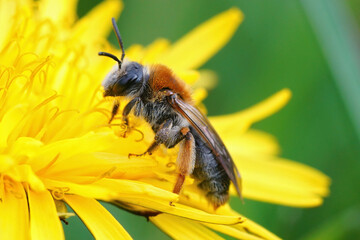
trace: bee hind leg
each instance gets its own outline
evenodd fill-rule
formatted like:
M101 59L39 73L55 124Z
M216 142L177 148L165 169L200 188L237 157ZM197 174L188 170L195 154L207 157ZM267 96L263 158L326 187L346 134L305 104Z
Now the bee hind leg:
M195 165L196 156L195 147L195 140L189 129L189 128L186 127L181 129L181 133L185 136L185 139L180 142L180 148L176 164L177 166L177 170L178 174L176 182L174 187L173 190L174 193L179 194L182 188L186 176L192 173Z

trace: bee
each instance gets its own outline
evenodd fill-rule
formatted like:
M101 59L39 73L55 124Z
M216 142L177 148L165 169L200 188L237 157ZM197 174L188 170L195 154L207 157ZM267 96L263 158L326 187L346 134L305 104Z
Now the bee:
M163 145L167 148L172 148L179 144L179 151L176 163L177 169L177 177L173 192L179 195L186 177L190 175L197 181L197 185L204 193L209 202L213 205L215 209L227 202L229 198L229 190L230 182L233 183L239 196L241 197L241 177L229 153L221 139L206 117L194 106L190 91L184 82L175 75L168 67L159 64L146 66L134 61L124 60L125 53L121 37L115 19L112 19L113 28L122 51L120 60L113 54L105 52L99 52L100 56L110 57L118 63L103 81L104 97L111 96L124 96L130 100L123 109L122 116L123 122L127 125L129 124L128 117L131 112L136 116L145 120L151 127L155 134L154 141L143 154L129 154L129 156L141 156L152 153L158 146ZM119 102L115 101L109 123L113 120L119 109Z

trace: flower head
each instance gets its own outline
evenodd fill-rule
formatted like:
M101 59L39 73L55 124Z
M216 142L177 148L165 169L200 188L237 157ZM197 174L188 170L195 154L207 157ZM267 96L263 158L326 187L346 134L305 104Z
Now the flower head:
M150 220L170 235L176 237L180 234L203 234L204 238L217 236L211 229L241 238L277 238L274 235L249 220L244 221L228 204L214 211L188 177L183 193L179 196L171 192L175 179L173 162L176 158L177 149L169 150L162 148L149 157L128 159L128 154L147 148L154 136L150 128L140 119L130 118L131 128L123 129L120 119L115 119L114 125L108 126L112 102L102 97L101 81L114 63L96 56L99 50L120 53L107 43L105 38L111 28L109 16L117 16L122 8L121 2L112 0L105 1L81 19L76 20L75 1L60 4L56 1L8 1L0 3L0 131L0 233L7 239L60 239L64 237L59 217L63 219L70 215L64 211L64 203L68 204L83 221L95 237L101 239L131 239L125 230L97 200L116 202L133 210L144 209L163 213ZM248 110L231 115L213 118L212 122L223 138L243 175L244 181L244 197L296 206L312 206L320 204L323 196L327 194L328 181L327 177L309 167L276 157L278 147L273 138L266 134L249 130L251 124L275 112L286 103L290 95L289 90L283 90L272 98ZM205 78L207 73L194 70L220 49L230 38L243 18L238 9L230 9L207 22L174 44L161 38L146 48L135 44L127 50L127 57L145 64L162 63L172 67L176 74L191 85ZM201 101L206 95L206 89L194 86L194 98L201 109ZM273 171L259 170L255 167L260 164ZM207 41L210 34L212 41Z

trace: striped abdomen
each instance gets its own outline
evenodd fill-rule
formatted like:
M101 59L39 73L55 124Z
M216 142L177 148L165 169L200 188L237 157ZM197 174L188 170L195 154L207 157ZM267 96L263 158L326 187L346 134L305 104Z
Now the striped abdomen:
M199 181L198 187L204 191L209 201L213 203L215 207L223 205L229 198L229 193L230 179L222 166L216 159L210 148L206 144L202 139L196 132L195 130L191 129L192 134L194 135L196 146L196 158L195 167L193 171L192 175L195 179Z

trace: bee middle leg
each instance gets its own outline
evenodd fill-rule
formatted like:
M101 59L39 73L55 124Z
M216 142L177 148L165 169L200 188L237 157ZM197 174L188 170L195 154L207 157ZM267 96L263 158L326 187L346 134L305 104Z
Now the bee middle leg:
M134 154L130 153L128 156L129 158L132 157L139 157L143 156L147 154L152 155L152 152L156 150L159 145L164 143L168 141L166 140L172 138L170 137L169 137L174 130L172 130L173 122L171 119L168 119L162 124L161 125L155 136L155 140L154 141L144 153L140 154Z
M152 152L156 150L156 149L160 144L158 142L154 141L145 152L141 154L137 154L129 153L128 158L134 157L138 157L145 156L147 154L152 155Z

